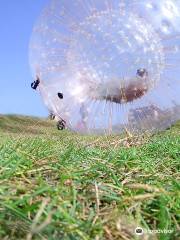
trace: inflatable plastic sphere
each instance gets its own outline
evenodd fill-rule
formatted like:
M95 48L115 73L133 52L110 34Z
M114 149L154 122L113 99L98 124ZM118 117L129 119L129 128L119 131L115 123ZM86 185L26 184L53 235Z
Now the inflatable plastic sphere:
M125 129L131 132L152 131L165 129L180 118L180 0L174 0L58 0L51 0L43 11L34 28L30 44L30 62L34 78L37 74L40 80L39 91L48 109L61 119L63 119L67 128L83 133L120 133Z

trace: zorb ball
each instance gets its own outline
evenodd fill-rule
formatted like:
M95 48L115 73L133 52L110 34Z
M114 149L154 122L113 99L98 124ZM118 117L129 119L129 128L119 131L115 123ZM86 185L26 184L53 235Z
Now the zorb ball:
M66 127L77 132L94 134L113 133L119 133L126 129L132 132L155 131L164 129L180 118L180 0L146 0L142 1L132 0L52 0L45 8L34 27L30 43L30 60L33 76L37 75L40 79L39 91L47 108L66 123Z

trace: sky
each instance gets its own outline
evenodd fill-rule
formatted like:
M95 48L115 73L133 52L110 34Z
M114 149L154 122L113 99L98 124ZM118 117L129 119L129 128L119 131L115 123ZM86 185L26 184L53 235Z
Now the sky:
M29 43L33 27L37 19L43 8L49 0L1 0L0 3L0 114L18 114L38 116L47 116L48 113L38 93L32 90L30 86L31 82L34 80L31 74L28 57L29 51Z
M44 6L47 4L48 0L0 0L0 114L18 114L40 116L47 116L48 112L38 92L32 90L30 86L31 82L34 81L30 70L28 54L29 54L29 43L33 27ZM174 44L178 44L178 42L174 42ZM178 39L174 41L180 41ZM170 73L172 74L172 70Z

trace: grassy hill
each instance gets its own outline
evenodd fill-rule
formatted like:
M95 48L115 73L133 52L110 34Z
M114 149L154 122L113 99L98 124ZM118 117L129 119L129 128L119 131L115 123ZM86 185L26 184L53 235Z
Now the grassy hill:
M0 115L0 122L0 239L48 239L87 240L120 239L124 240L131 239L154 239L171 240L179 239L180 221L180 176L179 172L180 164L180 123L165 131L152 136L145 135L141 136L83 136L67 131L57 131L54 122L36 118L11 115L7 116ZM159 234L145 233L139 237L135 233L136 227L142 227L145 231L160 230ZM163 233L166 229L167 233Z

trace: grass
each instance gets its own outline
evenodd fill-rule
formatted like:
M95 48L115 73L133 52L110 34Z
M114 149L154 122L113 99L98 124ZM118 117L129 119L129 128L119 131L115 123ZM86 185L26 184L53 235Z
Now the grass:
M82 239L87 240L91 239L96 240L111 239L115 240L148 239L172 240L179 239L180 235L180 177L179 173L180 163L180 122L170 129L152 136L145 135L137 137L119 136L83 136L65 131L57 131L53 122L36 118L9 115L11 116L0 116L0 239L9 240L19 239L77 240ZM161 230L159 234L146 234L138 236L134 233L137 226L147 230ZM164 234L163 230L170 230Z

